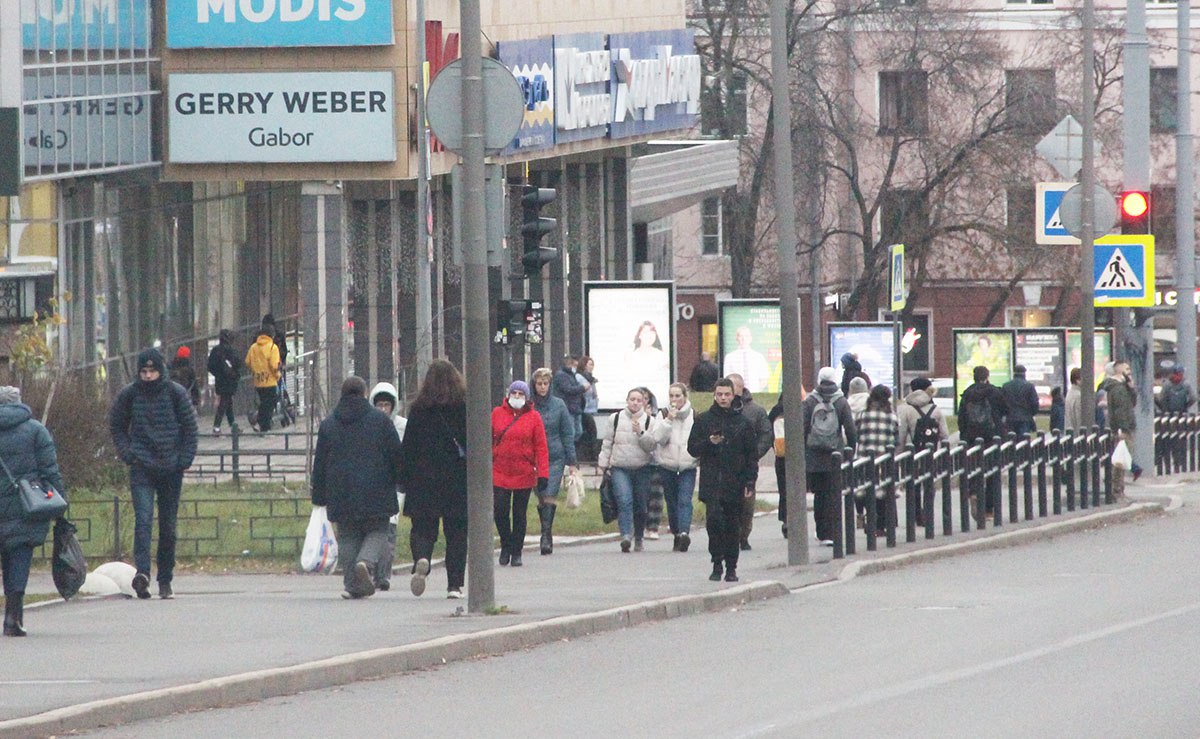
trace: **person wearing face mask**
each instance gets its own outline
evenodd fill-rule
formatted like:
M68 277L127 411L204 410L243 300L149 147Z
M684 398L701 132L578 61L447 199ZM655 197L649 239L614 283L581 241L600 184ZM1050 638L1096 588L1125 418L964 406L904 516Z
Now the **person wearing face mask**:
M656 425L655 435L657 446L654 452L654 459L664 491L670 531L674 536L673 551L686 552L690 544L690 528L692 519L697 459L687 452L687 441L694 423L694 415L688 397L688 387L682 383L673 383L669 388L667 406L662 409L662 417Z
M621 535L620 547L622 552L642 551L647 511L647 503L652 473L651 456L657 445L655 430L656 419L645 410L647 400L642 390L637 388L628 391L626 409L613 414L604 425L598 465L602 473L611 470L613 490L618 504L618 522Z
M500 565L522 566L522 551L525 538L528 502L534 487L541 495L547 491L550 466L546 434L541 417L529 402L530 388L524 381L517 380L510 385L506 398L493 411L491 420L493 455L494 518L501 541Z

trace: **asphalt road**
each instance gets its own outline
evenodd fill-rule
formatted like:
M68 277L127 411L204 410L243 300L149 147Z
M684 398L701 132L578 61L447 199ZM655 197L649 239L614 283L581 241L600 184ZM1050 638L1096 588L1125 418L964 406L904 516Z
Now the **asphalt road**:
M1010 549L977 553L815 588L736 611L670 621L395 678L119 727L90 736L151 737L208 736L271 737L279 736L572 737L611 736L944 737L1196 737L1200 720L1196 689L1200 679L1200 573L1195 534L1200 523L1200 495L1192 493L1178 512Z

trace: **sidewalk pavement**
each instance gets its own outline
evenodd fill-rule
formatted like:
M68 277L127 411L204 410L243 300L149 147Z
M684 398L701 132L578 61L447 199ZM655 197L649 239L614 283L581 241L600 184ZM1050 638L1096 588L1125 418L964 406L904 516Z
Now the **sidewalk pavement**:
M26 607L27 639L0 639L0 737L55 734L289 694L489 655L684 615L730 609L867 572L984 547L999 547L1156 513L1180 505L1144 486L1129 486L1129 491L1148 500L910 544L831 562L831 550L810 542L810 565L791 568L774 513L757 518L752 551L742 553L739 584L710 583L706 536L695 530L690 552L673 553L671 537L646 542L646 552L622 554L613 535L560 543L549 557L527 549L524 568L494 567L497 615L465 615L466 601L445 599L445 570L435 567L423 598L409 594L407 572L398 567L391 590L357 602L341 600L341 576L283 575L183 575L175 580L176 599L140 601L120 597L39 604ZM36 573L29 592L52 592L48 574ZM1170 489L1200 492L1198 485Z

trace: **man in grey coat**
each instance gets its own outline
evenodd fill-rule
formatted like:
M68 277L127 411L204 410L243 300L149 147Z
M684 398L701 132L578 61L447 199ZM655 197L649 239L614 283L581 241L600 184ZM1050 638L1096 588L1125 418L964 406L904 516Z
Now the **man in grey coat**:
M734 397L732 406L735 411L740 412L749 423L755 434L756 454L756 463L772 448L774 440L773 426L769 419L766 409L754 402L752 395L745 387L744 379L740 374L732 373L726 377L733 383ZM749 542L749 536L752 530L756 503L756 493L752 489L750 494L743 498L739 521L740 551L748 551L752 548Z

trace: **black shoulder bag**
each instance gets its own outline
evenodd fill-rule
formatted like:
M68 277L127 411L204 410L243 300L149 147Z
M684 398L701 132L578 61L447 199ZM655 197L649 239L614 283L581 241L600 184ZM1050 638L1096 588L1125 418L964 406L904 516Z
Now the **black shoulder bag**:
M24 515L25 520L35 522L41 522L53 520L61 516L66 512L68 504L64 497L49 484L36 480L24 479L16 480L4 460L0 457L0 464L12 485L17 488Z

